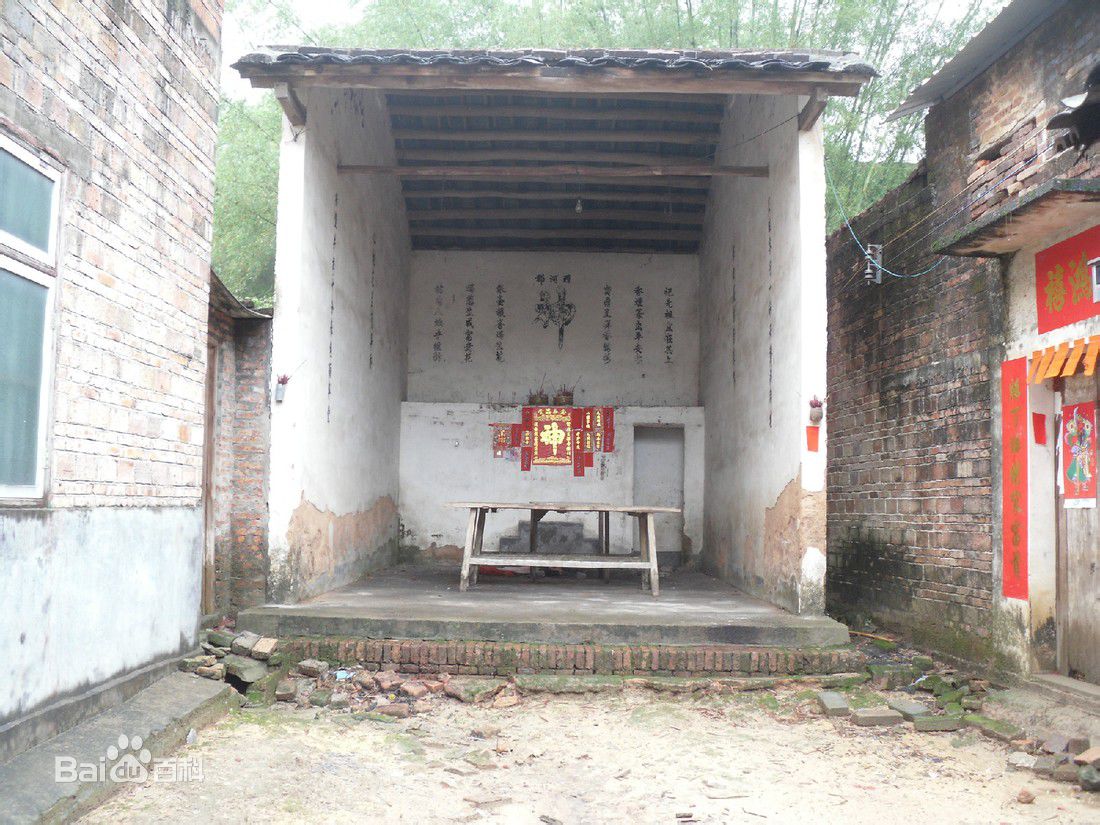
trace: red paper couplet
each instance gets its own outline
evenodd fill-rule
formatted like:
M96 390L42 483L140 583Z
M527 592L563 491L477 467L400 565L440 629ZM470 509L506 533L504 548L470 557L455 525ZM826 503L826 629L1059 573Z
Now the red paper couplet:
M1002 593L1007 598L1028 599L1028 476L1027 443L1027 358L1020 358L1003 362L1001 372L1002 490Z

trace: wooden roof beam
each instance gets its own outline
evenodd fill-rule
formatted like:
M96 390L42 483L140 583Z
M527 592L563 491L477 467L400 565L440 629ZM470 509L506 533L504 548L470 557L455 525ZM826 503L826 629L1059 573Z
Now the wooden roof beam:
M273 88L274 94L290 124L297 128L305 127L307 120L307 110L289 83L278 83Z
M477 68L446 66L304 64L277 64L268 66L243 66L240 73L257 88L271 87L280 82L291 82L305 86L328 86L371 89L395 92L420 90L529 92L540 91L558 94L615 95L662 93L674 96L678 93L811 95L819 86L832 95L856 96L867 75L841 72L771 72L763 70L737 70L702 73L683 71L640 71L619 68L579 69L548 67Z
M431 161L455 161L459 162L480 161L537 161L585 163L603 162L659 165L669 163L706 163L709 159L696 155L665 155L655 152L607 151L584 149L565 149L510 148L470 149L458 147L438 149L424 149L412 147L396 147L397 156L401 162L421 164Z
M409 221L485 220L496 219L521 220L563 220L586 221L615 220L642 221L656 223L701 224L705 213L701 210L689 212L680 211L672 212L659 209L601 209L584 206L582 198L582 211L578 213L572 204L559 208L480 209L476 208L456 209L405 209Z
M414 238L432 237L501 239L518 238L564 239L605 238L623 240L674 240L694 242L701 238L702 232L697 230L649 229L642 230L591 228L554 228L544 229L505 227L495 228L446 227L440 228L410 227L410 235Z
M381 165L339 165L339 174L389 174L408 179L457 179L498 181L506 178L524 180L556 180L578 178L589 179L658 178L667 181L717 176L768 177L768 166L719 166L703 163L672 163L664 165L642 165L615 167L602 167L579 164L561 164L541 166L403 166Z
M534 118L557 122L646 121L672 123L694 123L710 125L717 129L721 126L722 112L717 113L655 108L577 109L539 105L503 104L410 104L389 102L388 106L391 116L406 117L487 117ZM675 102L680 102L683 96L675 96Z
M624 180L614 185L632 186L631 191L611 192L591 190L581 182L566 191L551 191L539 190L519 192L496 188L464 190L440 189L404 189L403 196L407 199L428 199L467 200L491 198L525 201L567 201L572 204L579 197L586 203L637 201L644 200L650 202L698 204L703 205L707 203L707 190L703 178L704 188L693 188L689 191L673 192Z
M508 129L490 130L468 130L408 128L395 127L391 130L396 140L422 140L445 141L449 143L498 141L591 143L624 143L677 144L701 146L714 146L720 137L718 132L709 133L678 131L646 130L616 131L602 130L561 131Z
M815 89L807 102L800 112L798 118L798 131L808 131L813 128L816 122L823 113L826 107L828 100L828 94L820 89Z

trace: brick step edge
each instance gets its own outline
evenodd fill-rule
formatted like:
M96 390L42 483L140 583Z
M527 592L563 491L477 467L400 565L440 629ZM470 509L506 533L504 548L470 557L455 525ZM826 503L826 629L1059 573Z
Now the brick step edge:
M280 640L280 648L292 659L317 658L333 664L356 664L381 670L390 669L406 673L440 673L504 676L520 673L590 674L636 676L712 676L823 675L863 671L867 658L857 650L848 648L781 648L729 645L627 645L563 644L421 640L377 640L343 637L300 637Z

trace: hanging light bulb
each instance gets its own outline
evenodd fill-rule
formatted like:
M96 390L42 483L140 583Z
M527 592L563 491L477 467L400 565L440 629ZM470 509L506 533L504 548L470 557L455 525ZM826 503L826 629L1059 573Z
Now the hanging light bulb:
M582 199L578 198L575 205L575 212L579 214L583 212L583 208Z

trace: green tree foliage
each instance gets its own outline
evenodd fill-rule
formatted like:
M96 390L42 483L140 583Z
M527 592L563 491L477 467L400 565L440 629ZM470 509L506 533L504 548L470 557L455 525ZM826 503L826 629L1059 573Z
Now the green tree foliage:
M238 297L252 299L261 305L270 305L273 295L275 248L275 227L278 183L278 159L282 112L273 97L269 96L254 104L243 101L223 99L219 116L219 132L216 159L213 248L213 267L223 281Z
M932 74L1005 4L1004 0L361 0L355 5L362 16L351 26L309 29L288 1L238 0L230 13L264 15L278 39L336 46L392 48L559 48L824 49L856 52L881 73L855 100L831 100L824 121L827 165L838 196L849 216L859 212L906 178L921 153L921 118L917 114L889 124L884 119L920 81ZM215 239L224 232L220 248L235 266L246 257L233 252L223 220L234 220L246 204L263 215L272 213L253 198L275 196L265 183L224 191L221 216L216 216ZM270 140L273 155L278 133L248 136L249 120L223 116L218 183L223 183L222 164L232 162L243 172L246 166L236 148L238 140L251 146L242 155L259 158L261 141ZM257 225L253 217L247 230L233 232L235 237L269 249L253 232L274 233ZM842 222L834 197L827 203L830 230ZM225 186L245 184L240 175L226 176ZM251 284L261 283L249 275L241 280ZM226 274L236 284L236 274Z

